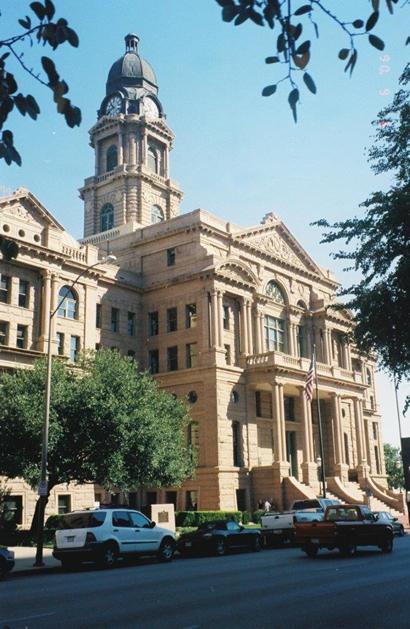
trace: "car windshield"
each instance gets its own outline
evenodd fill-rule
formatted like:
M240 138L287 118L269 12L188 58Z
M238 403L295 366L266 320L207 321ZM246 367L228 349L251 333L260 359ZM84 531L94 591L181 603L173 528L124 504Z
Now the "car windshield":
M359 518L357 510L355 508L341 507L329 507L327 511L327 521L357 521Z
M100 526L104 523L106 516L106 512L84 512L80 513L73 513L61 516L58 522L57 528L61 530L66 529L94 528Z

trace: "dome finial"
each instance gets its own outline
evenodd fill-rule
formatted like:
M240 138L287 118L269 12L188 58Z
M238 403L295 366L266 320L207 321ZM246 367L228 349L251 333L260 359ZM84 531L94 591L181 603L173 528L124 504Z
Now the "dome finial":
M131 33L125 36L126 49L126 52L133 52L137 53L138 44L139 42L139 37L135 34Z

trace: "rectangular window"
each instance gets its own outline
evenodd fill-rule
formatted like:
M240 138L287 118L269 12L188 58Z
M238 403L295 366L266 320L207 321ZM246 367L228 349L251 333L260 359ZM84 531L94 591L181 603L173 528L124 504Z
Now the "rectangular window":
M0 274L0 302L5 303L9 303L10 285L10 277L6 275L2 274Z
M227 366L232 364L231 355L231 346L229 345L224 345L225 353L225 358Z
M168 267L176 265L175 264L176 256L176 252L175 248L170 248L168 249L167 250L167 265Z
M19 281L18 306L26 308L29 306L29 282L21 279Z
M170 371L174 371L178 369L178 350L177 346L175 346L167 348L167 370Z
M229 330L230 328L230 317L229 306L225 305L224 304L222 312L223 320L223 327L225 330Z
M135 313L131 312L128 312L127 327L129 336L134 336L135 334Z
M297 336L298 352L298 356L301 357L308 357L307 348L307 344L306 331L305 326L297 326Z
M71 510L71 496L69 495L59 495L58 498L58 514L61 515L69 513Z
M57 332L56 335L57 345L57 349L58 355L64 355L64 334L60 332Z
M8 332L9 324L6 322L0 322L0 345L7 345L8 343Z
M100 304L96 304L96 328L101 329L102 325L102 305Z
M159 351L158 349L154 349L149 351L148 356L148 367L151 374L155 374L159 373Z
M167 309L167 332L170 332L177 331L177 309L178 308L175 307Z
M101 343L96 343L95 346L95 351L99 351L101 348Z
M4 500L4 515L7 522L18 524L22 524L23 503L21 495L7 495Z
M186 328L195 328L197 325L197 310L195 302L194 304L187 304L185 307L186 320L185 324Z
M118 332L119 330L119 316L120 314L119 309L115 308L111 308L111 328L112 332Z
M158 335L159 331L159 320L158 313L157 311L155 312L150 312L148 315L148 332L149 336L153 336Z
M255 391L255 408L256 416L258 417L262 417L262 412L261 395L261 391Z
M71 336L70 339L70 359L72 362L76 362L78 358L78 354L80 345L80 338L77 336Z
M21 349L25 349L27 345L27 330L28 330L27 326L21 325L17 325L16 347Z
M191 344L186 344L186 367L189 368L197 367L198 359L197 347L197 343L189 343Z
M127 354L128 356L129 357L135 359L135 351L133 350L128 350Z
M284 399L284 404L285 420L288 421L295 421L295 398L293 397L285 396Z
M285 352L285 324L284 320L274 317L267 315L265 317L265 343L266 351L276 351Z
M373 422L373 439L376 440L378 439L377 424L376 422Z
M188 424L187 431L187 443L188 447L197 448L199 447L199 426L198 422L193 421Z
M241 447L240 423L237 421L232 421L232 436L233 442L232 440L233 450L233 465L237 467L241 466L241 451L240 445Z

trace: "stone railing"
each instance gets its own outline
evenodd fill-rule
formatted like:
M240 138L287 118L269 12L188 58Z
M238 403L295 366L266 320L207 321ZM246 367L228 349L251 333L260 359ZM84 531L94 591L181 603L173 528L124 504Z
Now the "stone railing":
M63 254L68 256L72 259L77 261L86 263L87 259L86 253L82 250L63 245L62 248L62 252Z

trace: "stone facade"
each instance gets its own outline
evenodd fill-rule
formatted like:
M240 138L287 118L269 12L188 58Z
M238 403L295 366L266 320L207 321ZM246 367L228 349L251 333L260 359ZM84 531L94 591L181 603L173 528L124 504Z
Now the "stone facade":
M174 136L166 124L154 73L136 52L135 36L128 36L126 55L113 66L96 125L89 132L95 155L95 174L87 179L80 192L84 202L84 240L76 242L29 191L22 189L0 199L0 233L16 239L21 250L16 262L1 261L0 328L0 368L28 367L46 351L48 313L56 307L59 291L83 273L73 292L73 309L53 318L52 352L73 361L78 349L108 347L135 357L142 369L149 369L163 388L189 401L192 421L187 437L199 449L196 477L179 488L131 488L125 499L138 507L151 503L174 503L177 509L254 509L260 499L270 498L280 508L292 497L318 495L319 438L317 404L306 403L303 392L314 344L316 349L326 477L347 492L363 490L369 482L384 496L385 472L373 361L365 360L345 338L351 324L349 313L332 308L337 285L331 273L320 268L291 234L279 217L270 213L256 226L244 229L200 209L179 216L181 191L169 177L169 154ZM8 481L13 495L23 497L22 525L27 525L34 505L34 495L21 481ZM89 488L70 486L63 491L72 496L70 507L92 506L95 498ZM88 270L109 251L117 257L115 265L102 262ZM57 511L59 491L57 487L47 510ZM110 500L103 488L95 487L96 501ZM142 62L136 72L133 54Z

